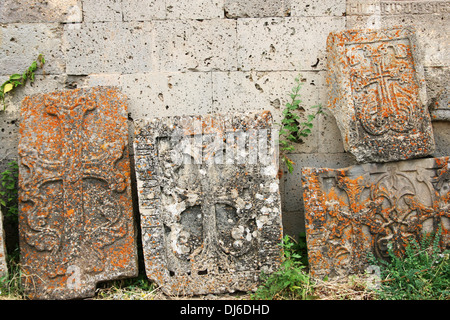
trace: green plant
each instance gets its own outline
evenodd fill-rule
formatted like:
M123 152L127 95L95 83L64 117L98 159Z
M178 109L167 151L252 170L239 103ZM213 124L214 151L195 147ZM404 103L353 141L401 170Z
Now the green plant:
M19 249L17 246L12 254L8 255L7 260L8 268L8 272L0 278L0 297L3 297L7 299L23 299L23 291L21 275L22 275L21 270L19 259Z
M312 106L311 108L316 110L312 113L307 115L305 121L301 122L301 116L297 113L301 111L305 112L305 109L300 105L302 101L300 99L300 91L302 86L301 75L299 74L295 79L296 84L292 89L289 95L290 101L286 103L285 108L282 112L283 116L281 123L281 127L279 132L280 138L279 142L280 146L280 154L281 160L285 163L288 170L291 174L293 171L293 165L295 164L287 155L287 153L294 151L294 147L293 143L302 143L304 138L310 135L313 125L313 120L320 114L325 114L321 105L320 104Z
M7 81L4 82L0 87L0 99L3 104L3 111L6 110L6 105L5 98L6 94L10 92L15 88L19 86L24 85L28 79L33 83L35 79L35 72L39 66L41 69L45 63L44 55L39 54L37 59L21 74L12 74Z
M450 299L450 261L449 257L450 251L441 249L439 244L440 242L441 228L435 233L421 236L419 241L412 237L405 249L404 255L399 256L395 254L391 244L388 245L389 261L378 260L371 254L369 262L380 267L380 286L377 291L379 299L394 300L423 300L427 299L438 300L446 300Z
M283 247L284 258L278 270L269 275L262 273L261 278L262 284L250 298L254 300L273 300L296 299L308 300L312 298L313 286L309 275L304 269L307 267L301 262L302 257L297 250L299 247L297 242L292 238L286 235L283 239L281 246Z
M5 213L5 216L10 217L15 221L17 221L18 213L18 191L17 187L18 175L18 165L16 161L12 161L8 163L8 168L0 173L0 204L4 209L1 211Z

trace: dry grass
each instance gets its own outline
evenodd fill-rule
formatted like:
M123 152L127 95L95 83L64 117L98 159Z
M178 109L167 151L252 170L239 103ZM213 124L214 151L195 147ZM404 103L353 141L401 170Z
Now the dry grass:
M373 290L369 289L367 285L367 279L363 276L351 276L349 277L337 278L330 280L325 281L319 280L315 282L314 289L314 295L320 300L376 300L376 295Z

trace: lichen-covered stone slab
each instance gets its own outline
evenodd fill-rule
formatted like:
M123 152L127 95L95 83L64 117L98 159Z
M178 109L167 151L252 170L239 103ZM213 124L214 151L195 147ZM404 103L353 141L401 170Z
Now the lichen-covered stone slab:
M90 89L79 89L29 96L23 100L21 111L19 154L19 220L21 259L23 271L23 281L27 295L34 299L66 299L87 297L94 295L97 282L107 280L136 276L138 271L130 183L130 166L128 152L127 110L125 96L113 87L97 87Z
M328 70L327 83L329 87L329 96L328 107L335 116L342 135L345 150L355 156L358 162L384 162L411 159L426 156L434 151L435 146L430 117L427 106L426 90L421 62L419 55L414 32L406 28L375 30L348 30L330 34L327 41L328 61Z
M6 250L4 234L3 223L3 216L1 210L0 211L0 278L4 276L8 273L8 270L6 260Z
M371 252L379 259L388 259L387 246L391 242L394 252L398 254L404 251L406 245L413 236L418 240L420 233L437 231L439 224L442 228L442 246L450 248L450 168L449 157L410 160L398 162L363 164L341 169L315 168L303 168L304 201L309 263L312 275L318 278L326 276L344 276L363 272L367 266L367 253Z
M244 114L189 116L179 116L135 121L135 162L141 220L143 251L147 276L158 284L167 295L188 295L255 290L262 271L269 273L276 270L280 262L280 243L282 236L281 214L276 145L272 116L268 111Z

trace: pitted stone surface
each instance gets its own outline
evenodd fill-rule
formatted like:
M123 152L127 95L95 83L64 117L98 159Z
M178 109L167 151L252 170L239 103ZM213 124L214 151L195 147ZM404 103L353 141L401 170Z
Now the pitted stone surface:
M256 289L261 271L268 273L276 270L281 258L279 245L282 235L280 198L279 193L277 155L274 142L271 113L267 112L257 112L245 114L194 116L182 116L135 121L136 131L134 146L145 265L148 278L156 282L165 293L172 295L187 295L232 292L236 290L248 291Z
M367 253L371 252L380 259L387 259L387 246L390 242L396 254L402 253L411 236L417 239L422 232L435 232L440 224L442 228L442 247L450 247L450 168L449 157L442 157L394 162L383 164L379 163L357 165L342 169L314 168L303 168L303 182L309 264L313 276L319 278L362 273L367 266Z
M97 87L92 89L80 89L33 95L23 100L21 114L19 153L19 218L21 261L23 269L23 281L26 293L32 299L64 299L88 297L94 295L96 282L136 276L138 271L130 186L130 167L127 147L128 143L127 112L124 96L114 88Z
M402 160L426 156L433 152L435 147L430 117L427 107L426 90L423 72L413 31L406 28L373 30L349 30L329 35L327 43L329 69L328 74L329 97L328 106L335 116L342 135L345 150L353 154L359 162L381 162Z

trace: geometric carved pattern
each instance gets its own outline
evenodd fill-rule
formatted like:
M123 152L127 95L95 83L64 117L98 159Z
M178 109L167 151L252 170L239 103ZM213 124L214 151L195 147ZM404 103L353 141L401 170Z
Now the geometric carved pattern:
M309 262L313 276L317 277L332 276L341 276L363 272L367 264L366 258L368 252L372 252L377 258L387 259L387 244L391 242L394 252L402 253L410 237L418 237L420 233L436 231L440 224L442 228L442 246L450 247L450 166L449 157L405 161L382 164L366 164L354 166L345 169L303 168L303 182Z
M430 154L434 149L434 140L429 113L426 104L426 95L423 74L423 67L420 65L413 31L403 28L401 29L373 30L348 30L338 33L330 33L327 44L328 60L329 107L335 115L342 134L345 150L355 155L358 162L386 162L420 157Z
M280 243L282 235L280 199L278 187L276 154L272 137L272 115L266 111L246 114L187 116L135 121L136 133L134 146L145 265L148 278L156 282L167 295L186 295L231 292L238 290L246 291L256 289L261 271L269 273L277 269L280 261ZM259 157L264 154L267 158Z
M92 296L97 282L137 275L137 261L130 184L130 170L128 152L127 110L124 97L114 88L98 87L90 89L80 89L36 95L25 98L22 104L19 151L19 198L20 212L19 216L21 260L24 270L24 286L29 297L40 299L65 299Z

